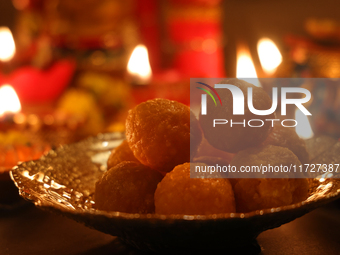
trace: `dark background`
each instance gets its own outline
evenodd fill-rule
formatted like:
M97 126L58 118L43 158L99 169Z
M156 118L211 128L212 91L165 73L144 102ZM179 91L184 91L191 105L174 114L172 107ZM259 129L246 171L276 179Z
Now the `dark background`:
M12 4L12 1L8 0L0 0L0 26L6 26L10 27L11 31L14 27L16 11Z

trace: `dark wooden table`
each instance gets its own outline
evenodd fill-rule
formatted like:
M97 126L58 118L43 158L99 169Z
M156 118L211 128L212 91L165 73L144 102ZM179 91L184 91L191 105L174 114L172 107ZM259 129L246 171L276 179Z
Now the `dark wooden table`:
M29 205L13 211L0 213L0 255L60 255L75 255L82 254L86 255L131 254L142 254L142 253L130 247L123 244L116 238L88 228L67 218L40 210L31 205ZM293 254L304 255L325 254L329 255L336 254L340 254L340 201L337 201L327 206L318 209L292 222L275 229L266 231L259 236L257 240L261 247L263 255L274 254L278 255L283 254Z

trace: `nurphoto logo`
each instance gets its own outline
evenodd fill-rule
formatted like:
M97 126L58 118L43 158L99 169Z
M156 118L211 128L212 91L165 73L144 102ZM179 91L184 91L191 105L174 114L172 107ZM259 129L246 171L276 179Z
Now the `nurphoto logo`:
M311 94L309 90L299 87L281 87L281 115L286 117L287 113L287 105L291 104L296 106L304 115L313 115L302 105L308 102L311 98ZM227 89L231 92L232 96L233 104L233 115L244 115L245 111L245 97L242 90L235 85L227 84L217 84L213 87L209 85L202 82L196 82L202 85L213 91L213 92L219 100L222 107L222 101L216 89ZM272 104L269 109L263 110L255 109L253 102L253 88L248 86L247 91L247 104L249 111L255 115L262 116L273 114L276 110L278 106L278 88L273 86L272 91ZM207 94L210 96L214 102L216 107L218 107L215 99L212 93L206 89L201 87L196 87L207 93L201 95L201 115L208 115L207 103ZM250 127L260 127L264 125L264 121L259 119L252 119L247 121ZM282 125L288 127L294 127L297 125L297 121L293 119L285 119L281 121ZM214 127L219 124L227 124L229 121L226 119L214 119L213 124ZM291 99L286 96L290 93L300 93L305 96L302 98L297 98ZM268 119L264 120L272 122L272 126L274 125L274 121L278 121L278 119ZM286 120L287 121L295 122L293 125L285 125ZM260 122L260 125L252 125L253 122ZM232 120L230 120L231 124L232 126Z

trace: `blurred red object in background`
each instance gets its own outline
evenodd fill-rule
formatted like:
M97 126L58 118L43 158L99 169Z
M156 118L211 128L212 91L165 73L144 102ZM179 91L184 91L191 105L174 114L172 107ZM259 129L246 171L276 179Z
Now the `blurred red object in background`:
M29 66L21 67L6 75L0 73L0 85L7 84L12 86L17 93L19 98L22 103L30 103L45 102L55 100L64 90L68 85L72 78L75 70L76 65L74 61L70 60L60 60L47 69L43 70Z

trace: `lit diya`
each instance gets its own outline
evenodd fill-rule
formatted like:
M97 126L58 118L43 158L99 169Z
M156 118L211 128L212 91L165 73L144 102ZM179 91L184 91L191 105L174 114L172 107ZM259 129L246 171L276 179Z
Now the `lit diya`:
M44 153L50 149L49 145L36 144L32 144L32 141L25 135L21 132L15 130L15 126L9 121L15 113L21 111L21 104L13 88L8 85L0 87L0 125L2 132L0 132L0 203L10 203L16 201L19 197L18 192L11 180L10 181L9 170L19 162L21 162L38 159Z

